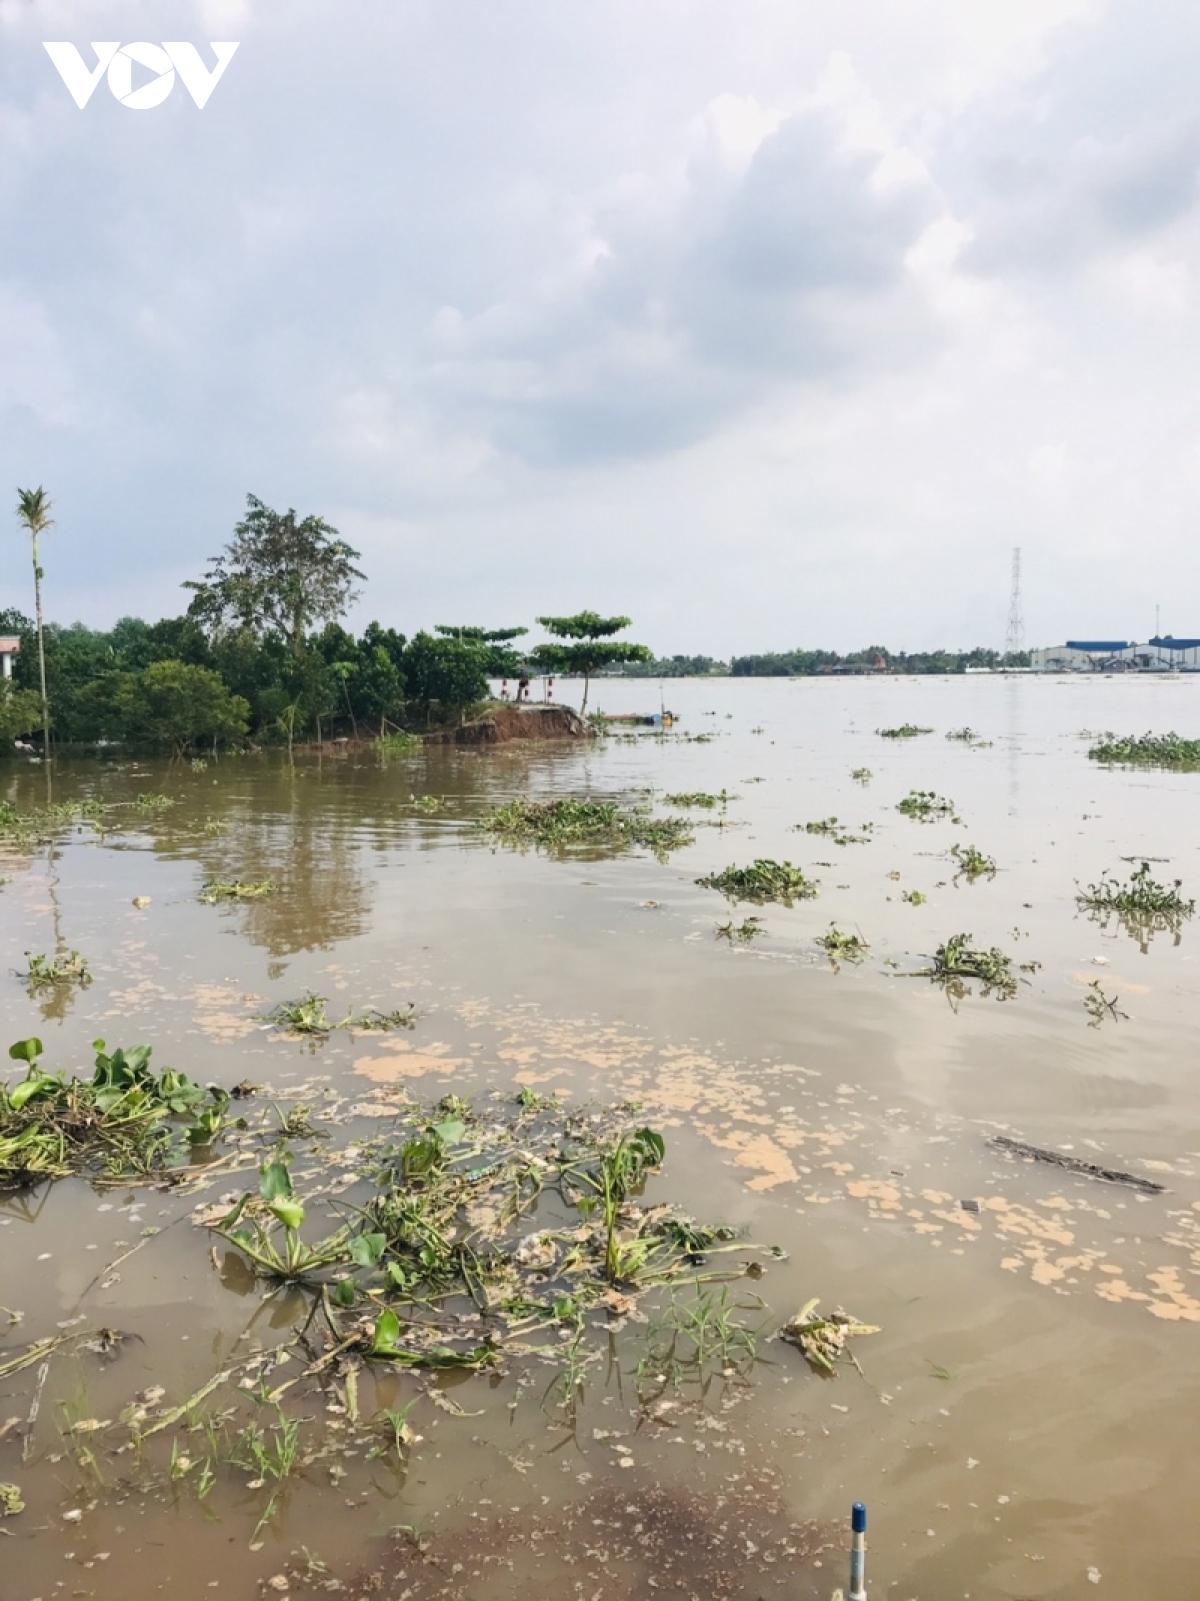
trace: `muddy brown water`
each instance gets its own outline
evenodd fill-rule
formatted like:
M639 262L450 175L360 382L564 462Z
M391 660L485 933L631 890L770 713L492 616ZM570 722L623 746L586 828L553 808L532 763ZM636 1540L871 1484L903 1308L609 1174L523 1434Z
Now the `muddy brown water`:
M787 1249L760 1280L731 1288L762 1337L749 1378L729 1373L640 1408L635 1377L647 1334L636 1318L598 1335L573 1429L546 1399L553 1362L463 1378L363 1372L361 1408L405 1406L417 1440L403 1457L324 1453L285 1482L272 1520L258 1528L270 1490L225 1466L204 1498L158 1456L118 1452L120 1410L151 1384L178 1403L230 1360L284 1339L299 1314L295 1295L272 1294L190 1217L246 1176L180 1192L63 1182L0 1201L0 1302L14 1314L0 1357L55 1331L113 1327L129 1337L107 1358L82 1349L52 1361L31 1442L17 1426L0 1437L0 1481L19 1484L26 1510L0 1520L0 1598L256 1595L263 1591L465 1597L714 1595L826 1597L844 1578L842 1525L852 1499L870 1504L870 1592L919 1599L1190 1595L1197 1552L1191 1470L1200 1379L1200 1084L1195 1067L1200 920L1141 943L1077 909L1076 886L1151 856L1157 873L1200 893L1199 775L1100 768L1081 730L1200 732L1200 684L1189 679L981 679L681 682L665 686L677 729L587 748L253 757L192 764L61 762L53 774L54 800L169 795L169 811L114 810L115 825L0 854L0 1038L43 1037L48 1066L85 1071L92 1039L154 1045L155 1061L228 1086L248 1077L316 1110L335 1094L376 1128L391 1099L534 1089L579 1103L636 1098L668 1140L667 1164L648 1192ZM725 813L697 812L696 842L661 863L645 852L596 861L491 847L474 822L509 797L727 790ZM732 909L696 877L756 857L788 858L821 880L817 900L755 909L766 931L745 946L715 936ZM882 1327L835 1382L822 1381L769 1332L813 1294ZM304 1043L264 1026L262 1013L310 988L342 1007L418 1005L412 1032ZM960 930L1028 965L1015 1000L947 995L910 972ZM1159 1180L1167 1193L1153 1197L1004 1157L986 1143L998 1131ZM94 982L36 1003L17 976L25 951L81 950ZM229 907L199 904L199 886L212 876L275 879L275 896ZM27 807L45 801L45 772L9 762L0 772L0 796ZM814 941L833 922L870 942L865 961L835 968ZM894 810L912 788L951 797L958 820L918 824ZM29 1414L37 1368L0 1381L0 1425ZM995 878L955 880L951 845L972 843L998 861ZM601 685L608 710L657 710L657 684ZM1091 1027L1083 998L1096 978L1128 1016ZM310 1405L301 1438L336 1437L341 1417ZM867 842L840 845L802 825L831 816ZM900 742L874 732L908 720L935 732ZM968 724L985 744L946 740Z

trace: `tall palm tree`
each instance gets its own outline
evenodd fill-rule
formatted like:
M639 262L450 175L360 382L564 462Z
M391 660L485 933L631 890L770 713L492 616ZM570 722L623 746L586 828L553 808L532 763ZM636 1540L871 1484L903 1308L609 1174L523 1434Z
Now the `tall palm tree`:
M49 709L46 676L41 585L43 575L39 555L39 536L55 524L50 516L52 504L43 487L32 490L18 489L17 514L18 521L31 538L35 586L35 608L38 643L43 732L43 756L49 758Z

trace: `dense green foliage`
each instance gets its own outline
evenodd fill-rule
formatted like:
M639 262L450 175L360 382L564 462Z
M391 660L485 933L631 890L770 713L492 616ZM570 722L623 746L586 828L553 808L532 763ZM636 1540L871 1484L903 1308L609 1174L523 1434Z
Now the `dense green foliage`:
M892 652L883 647L872 647L843 655L833 651L796 649L788 652L766 653L733 658L730 669L732 676L806 676L850 670L885 671L896 674L934 674L963 673L968 667L988 668L1029 666L1029 652L1006 654L978 647L970 651Z
M626 641L617 641L610 637L630 626L628 617L603 617L589 610L569 616L542 616L536 620L555 638L554 642L538 646L531 654L531 661L547 672L581 675L585 682L580 714L586 710L590 678L595 672L629 663L645 663L653 658L648 647Z
M1200 740L1183 738L1172 732L1164 735L1121 736L1107 732L1088 752L1089 757L1100 762L1182 769L1194 769L1200 766Z

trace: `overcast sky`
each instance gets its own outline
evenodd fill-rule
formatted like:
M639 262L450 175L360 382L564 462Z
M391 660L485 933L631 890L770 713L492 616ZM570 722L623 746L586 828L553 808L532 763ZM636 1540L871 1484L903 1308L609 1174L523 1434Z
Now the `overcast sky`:
M223 546L251 491L273 505L325 515L361 553L369 580L355 622L511 624L583 606L632 614L635 635L663 653L1004 643L1011 547L1022 545L1027 641L1152 633L1200 634L1200 6L1184 0L492 0L0 0L0 486L46 485L59 521L44 550L49 615L105 626L121 614L177 615L187 598L178 587ZM101 81L79 110L42 45L71 40L92 67L92 41L164 40L240 45L202 111L180 81L157 109L130 110ZM31 608L28 552L12 519L0 546L0 604Z

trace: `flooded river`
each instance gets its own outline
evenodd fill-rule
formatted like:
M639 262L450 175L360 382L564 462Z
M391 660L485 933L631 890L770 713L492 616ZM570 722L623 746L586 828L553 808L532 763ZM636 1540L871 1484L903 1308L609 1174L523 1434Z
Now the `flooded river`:
M675 728L574 746L256 755L202 763L60 762L52 801L101 800L104 820L0 846L0 997L4 1043L39 1035L49 1070L90 1073L92 1040L141 1045L201 1083L262 1085L252 1103L294 1126L298 1168L378 1133L407 1101L509 1104L522 1091L584 1108L633 1101L668 1149L646 1192L783 1252L721 1290L723 1313L752 1331L753 1350L666 1383L654 1304L593 1323L577 1385L565 1337L484 1371L434 1375L364 1362L354 1392L310 1387L290 1471L241 1467L204 1446L311 1310L306 1291L272 1289L202 1223L258 1178L217 1158L172 1187L59 1181L0 1198L0 1367L34 1341L68 1335L51 1356L0 1378L0 1475L25 1505L0 1521L0 1601L342 1592L402 1597L731 1595L817 1601L842 1583L849 1503L870 1505L870 1593L914 1600L1188 1596L1198 1552L1189 1471L1200 1391L1199 921L1140 938L1079 908L1079 888L1150 861L1156 877L1200 894L1199 774L1102 767L1087 758L1087 730L1200 732L1200 680L1034 678L670 682ZM647 850L558 854L497 844L478 827L488 809L519 796L612 798L664 812L667 794L725 791L725 805L693 812L695 842L660 859ZM812 1296L879 1327L830 1381L773 1333ZM264 1022L266 1012L309 991L327 998L331 1015L415 1005L414 1027L300 1039ZM761 858L795 862L821 889L793 906L733 904L697 878ZM913 976L956 933L1012 956L1016 995ZM1158 1182L1160 1194L1010 1157L988 1142L999 1133ZM76 949L92 982L28 993L25 955ZM132 1445L128 1408L178 1406L228 1372L172 1429ZM23 809L47 803L42 769L6 763L0 797ZM597 698L611 712L659 710L658 684L605 682ZM404 1444L365 1450L351 1422L404 1409ZM203 905L199 890L209 880L272 880L262 898ZM832 925L867 942L862 960L835 962L817 941ZM948 799L951 809L924 822L896 810L913 790ZM997 871L969 878L953 846L994 857ZM932 731L902 740L877 733L907 722ZM279 1425L263 1388L263 1429Z

